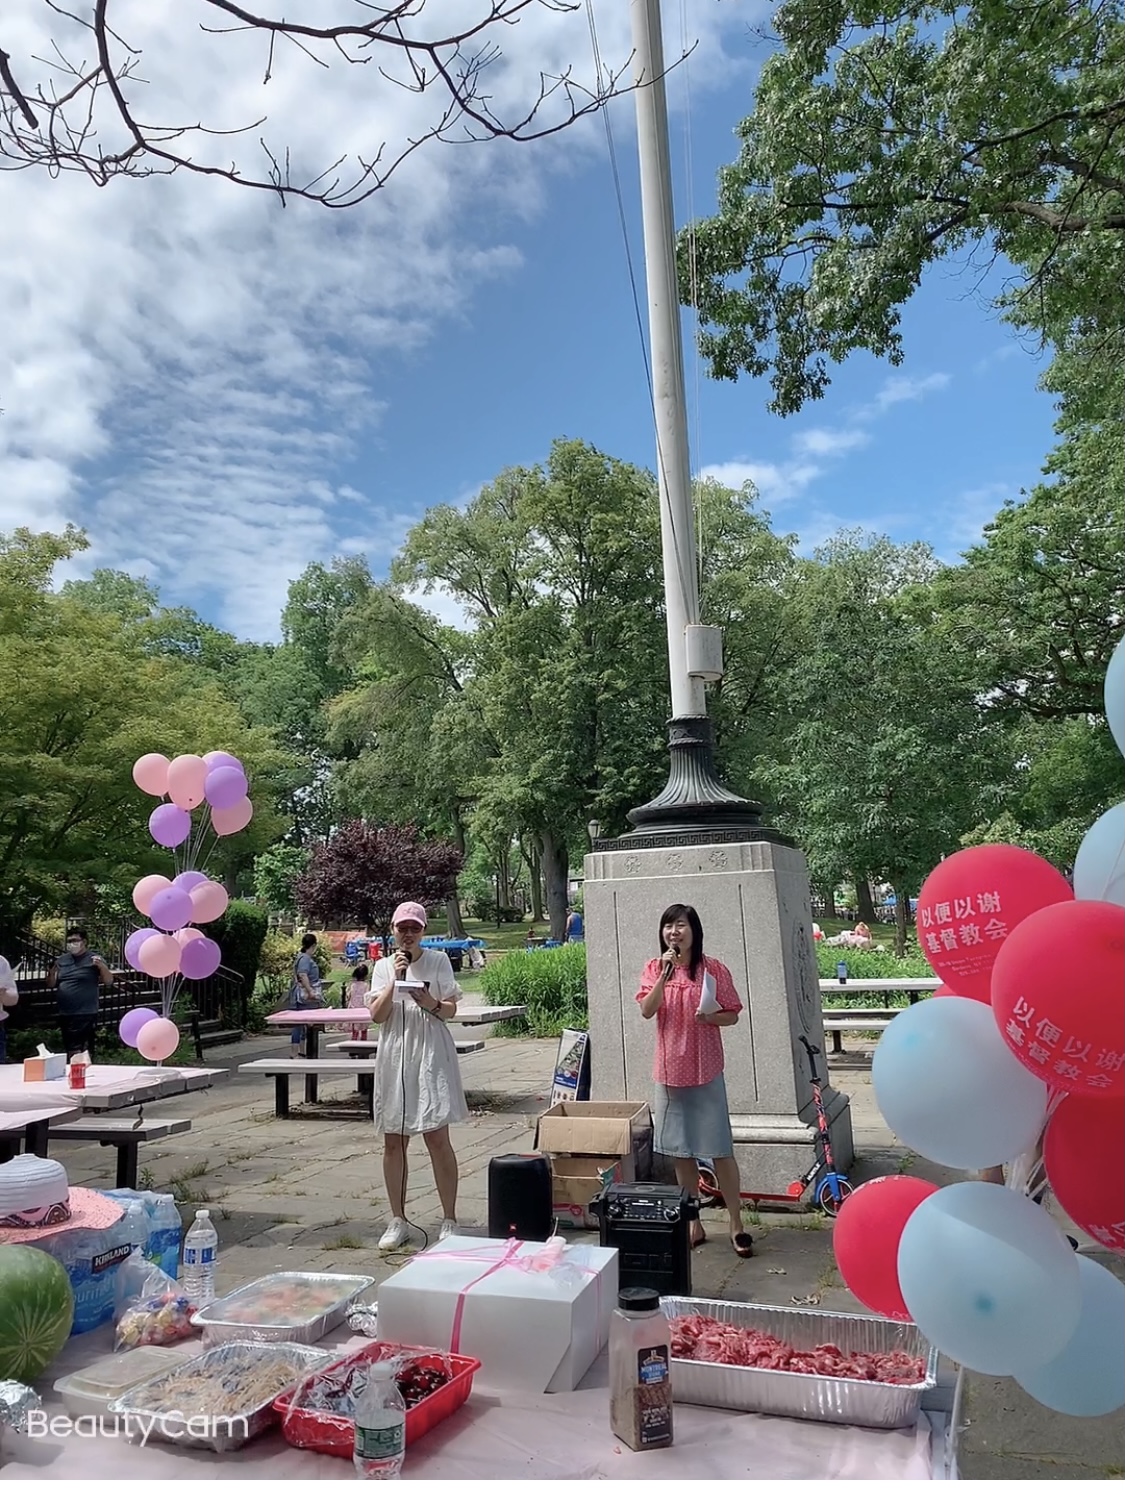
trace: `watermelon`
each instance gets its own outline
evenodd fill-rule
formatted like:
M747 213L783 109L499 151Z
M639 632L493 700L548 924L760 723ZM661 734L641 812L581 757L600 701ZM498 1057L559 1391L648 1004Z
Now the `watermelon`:
M74 1293L65 1269L58 1260L37 1248L16 1244L0 1244L0 1381L14 1379L30 1385L57 1356L69 1337L74 1317Z

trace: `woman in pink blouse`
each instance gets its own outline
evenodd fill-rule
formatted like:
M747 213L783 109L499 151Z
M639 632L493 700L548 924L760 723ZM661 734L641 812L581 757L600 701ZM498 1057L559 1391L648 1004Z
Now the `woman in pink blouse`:
M643 1018L658 1020L655 1065L654 1148L673 1159L678 1183L694 1197L698 1190L698 1159L711 1159L728 1212L732 1246L740 1258L752 1256L752 1240L741 1225L740 1175L733 1154L733 1142L723 1070L724 1063L721 1028L736 1024L742 1005L726 965L703 954L703 930L695 908L675 903L662 914L659 931L660 956L646 964L637 998ZM701 1222L692 1223L692 1246L698 1246L707 1239Z

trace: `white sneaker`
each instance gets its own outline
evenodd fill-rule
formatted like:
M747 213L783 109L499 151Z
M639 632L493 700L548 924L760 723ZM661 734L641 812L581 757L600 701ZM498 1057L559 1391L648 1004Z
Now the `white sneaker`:
M402 1247L414 1229L404 1218L395 1217L387 1227L378 1243L379 1250L390 1250Z
M439 1236L439 1241L444 1241L459 1234L456 1220L445 1218L442 1223Z

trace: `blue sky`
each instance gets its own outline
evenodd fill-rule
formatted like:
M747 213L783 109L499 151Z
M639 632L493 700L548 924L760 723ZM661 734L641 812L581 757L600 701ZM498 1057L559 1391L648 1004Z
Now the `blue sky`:
M543 145L420 150L389 190L347 215L277 204L229 186L182 177L118 183L101 193L76 178L3 177L7 214L0 214L0 404L0 524L84 525L93 545L74 572L101 564L151 575L168 603L192 605L212 621L259 640L274 637L287 583L311 560L364 551L380 576L411 523L436 502L462 502L506 466L544 460L553 437L582 438L621 458L652 466L654 439L604 133L596 120ZM989 288L972 268L949 265L932 272L904 314L905 365L897 370L860 355L837 371L829 397L789 421L768 415L766 386L715 384L688 359L693 467L737 485L752 478L778 530L795 532L806 551L844 524L927 541L952 560L1004 501L1035 481L1051 440L1052 404L1035 386L1041 368L985 306ZM734 157L733 126L750 109L756 64L746 27L761 8L668 0L665 31L702 38L699 49L673 82L672 144L679 221L711 210L717 167ZM299 58L280 61L268 97L275 134L314 159L345 144L370 150L366 131L417 127L398 91L373 104L352 74L324 81ZM145 48L151 88L180 114L219 120L258 117L258 80L226 44L188 31L168 43L163 29ZM497 80L497 96L520 98L545 57L589 59L584 15L567 27L546 11L515 34ZM640 223L631 98L612 109L632 249L640 269ZM629 51L626 6L598 0L603 55L622 63ZM17 0L28 53L45 50L36 0ZM151 21L142 0L122 0L131 40ZM691 91L689 192L684 97ZM309 103L311 84L332 89Z

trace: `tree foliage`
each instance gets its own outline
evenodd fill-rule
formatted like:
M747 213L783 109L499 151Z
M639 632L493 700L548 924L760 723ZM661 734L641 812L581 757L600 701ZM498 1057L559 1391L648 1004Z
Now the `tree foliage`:
M984 0L913 0L888 8L878 0L785 0L773 17L781 46L763 64L753 113L739 125L739 158L720 173L718 212L682 235L681 288L685 301L696 297L703 326L702 350L716 378L770 375L773 409L788 414L825 392L831 365L860 350L901 362L901 310L932 263L981 248L1016 267L1000 302L1015 321L1063 347L1075 334L1119 347L1125 309L1120 253L1125 237L1125 30L1119 0L1049 0L1029 6Z
M330 839L314 848L309 865L296 884L297 903L307 918L327 925L350 928L357 926L388 935L394 910L401 901L416 900L428 908L441 904L453 893L463 857L449 840L423 839L413 825L378 826L358 819L342 825Z

